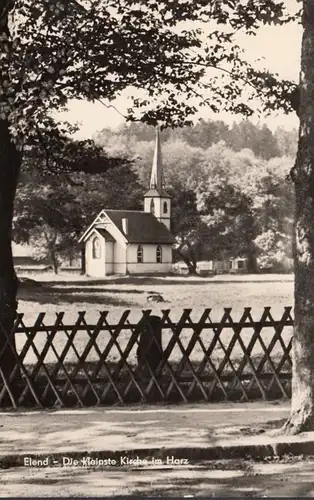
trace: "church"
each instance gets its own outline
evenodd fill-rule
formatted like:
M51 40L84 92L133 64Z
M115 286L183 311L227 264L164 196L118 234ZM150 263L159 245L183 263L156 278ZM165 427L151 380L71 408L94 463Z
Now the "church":
M157 129L155 149L151 173L149 190L144 196L144 211L103 209L97 216L78 241L85 247L85 269L88 276L100 278L111 274L128 275L155 274L165 274L172 271L172 247L174 239L170 232L171 226L171 198L164 188L164 179L162 161L159 129Z

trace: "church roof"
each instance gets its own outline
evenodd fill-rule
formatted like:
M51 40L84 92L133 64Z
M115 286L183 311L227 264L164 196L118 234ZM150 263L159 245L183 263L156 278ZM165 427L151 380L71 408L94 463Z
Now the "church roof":
M106 229L102 228L97 228L97 226L96 225L95 229L98 233L106 239L106 240L114 242L115 240L112 236Z
M125 237L129 243L139 243L171 244L174 242L174 238L164 224L158 221L154 215L149 212L121 210L107 210L103 210ZM128 219L128 234L123 233L122 219Z
M159 128L157 126L156 133L156 137L155 148L150 180L149 191L143 197L155 197L172 198L163 188L164 184L164 179L162 159L161 151L160 136Z
M171 198L171 196L163 189L158 190L156 189L151 189L147 192L146 192L144 196L147 197L156 197Z

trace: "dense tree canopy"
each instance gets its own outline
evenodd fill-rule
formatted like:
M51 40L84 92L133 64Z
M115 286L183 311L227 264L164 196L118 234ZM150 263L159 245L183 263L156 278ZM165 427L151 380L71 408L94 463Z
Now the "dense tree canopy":
M0 117L9 119L12 135L19 135L23 142L28 135L38 136L38 128L46 125L47 110L60 109L72 97L95 100L104 100L107 105L125 88L133 87L135 98L128 114L129 118L137 118L150 124L158 121L172 126L183 122L202 105L216 110L223 109L248 115L252 113L248 92L260 98L260 103L264 109L291 109L291 94L296 86L264 71L256 70L246 62L241 49L234 42L234 34L242 30L253 35L261 24L282 24L290 21L292 16L287 13L282 2L265 0L259 2L215 1L206 2L200 1L166 2L122 0L70 0L52 3L48 0L39 0L35 3L30 0L3 1L0 60L1 72ZM198 28L187 28L185 21L197 21ZM136 97L137 88L146 93L145 97ZM207 22L213 28L209 32Z

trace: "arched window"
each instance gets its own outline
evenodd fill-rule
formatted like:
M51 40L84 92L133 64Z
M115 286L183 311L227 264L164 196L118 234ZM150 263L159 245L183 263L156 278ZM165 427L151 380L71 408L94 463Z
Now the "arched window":
M101 244L100 240L96 235L92 241L92 258L95 259L100 259L101 257Z
M163 210L164 214L167 214L168 212L168 205L166 201L164 201L163 206Z
M155 214L155 208L154 199L152 199L150 205L150 212L153 214Z
M157 246L156 253L156 259L157 263L161 263L162 261L162 248L159 244L159 246Z
M138 263L142 263L143 261L143 249L142 245L139 245L137 249L137 261Z

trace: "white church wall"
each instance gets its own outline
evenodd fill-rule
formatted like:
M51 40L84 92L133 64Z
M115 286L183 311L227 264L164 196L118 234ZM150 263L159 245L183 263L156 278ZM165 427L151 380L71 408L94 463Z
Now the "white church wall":
M145 197L144 202L144 212L151 212L151 204L154 199L154 214L157 219L164 223L168 230L170 230L171 205L171 201L170 198L149 197ZM166 204L167 206L167 211L164 210Z
M116 274L126 274L126 244L120 237L118 241L118 238L114 245L114 258L113 273Z
M162 262L157 264L156 258L156 254L157 244L143 244L143 262L138 264L137 260L137 256L138 244L129 244L127 251L127 260L128 258L127 271L131 274L150 274L167 273L171 272L172 268L172 249L171 245L160 245L162 248Z
M108 219L101 223L97 224L97 226L107 230L111 236L115 239L115 242L109 242L113 244L112 245L108 255L106 257L107 264L106 265L106 274L126 274L126 248L127 244L123 236L120 232L118 228ZM112 263L112 265L109 264Z
M106 272L105 257L105 242L103 238L99 237L100 245L100 258L94 259L93 257L92 244L93 240L96 235L95 233L91 233L90 237L87 239L85 247L86 269L86 275L93 277L101 277L105 276Z
M106 275L113 274L114 270L114 242L106 240L108 241L105 242L106 262Z
M117 227L108 219L108 223L105 224L105 228L111 235L115 240L113 251L113 274L126 274L126 250L127 244L125 239ZM109 214L110 217L110 211Z

